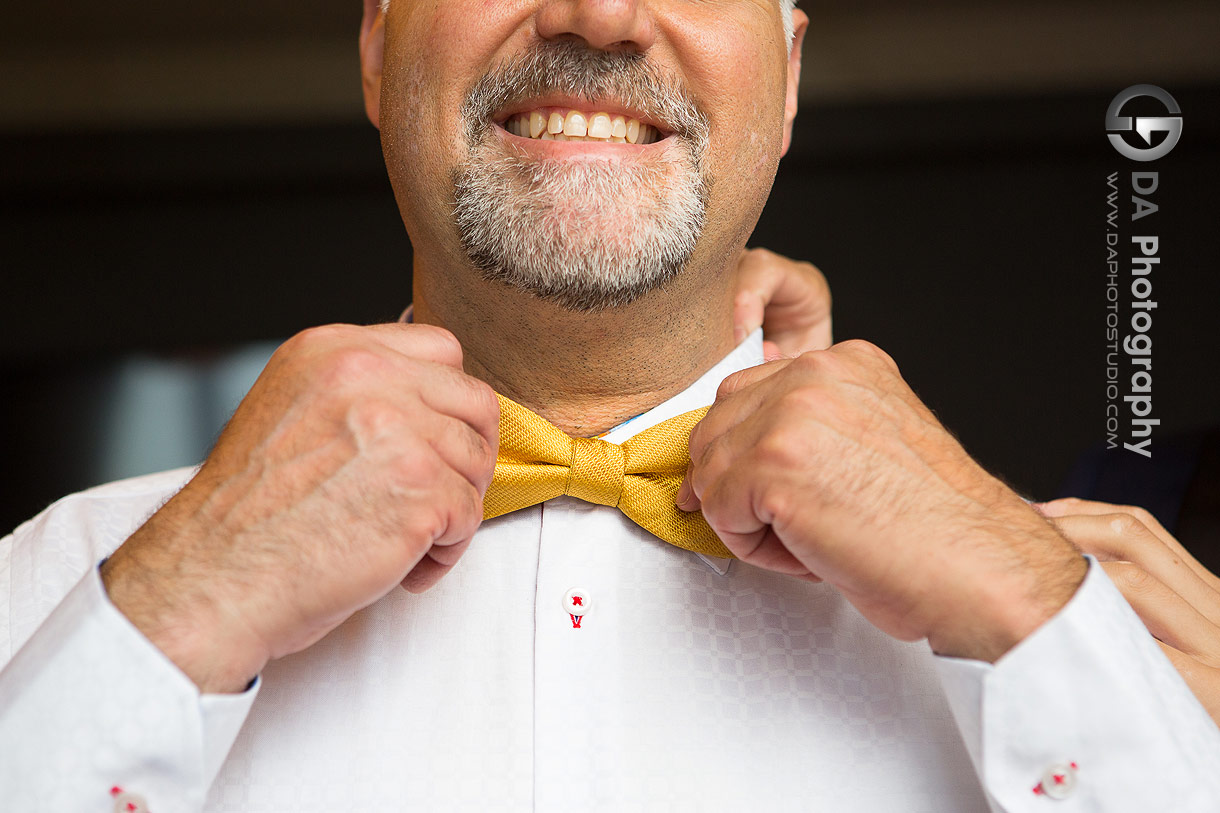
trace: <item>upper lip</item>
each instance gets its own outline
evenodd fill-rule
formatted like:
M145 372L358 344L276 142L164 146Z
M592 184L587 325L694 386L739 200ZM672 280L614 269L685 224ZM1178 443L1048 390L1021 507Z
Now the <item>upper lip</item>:
M560 94L553 94L513 102L496 111L492 118L496 123L502 126L511 116L537 109L550 107L581 111L590 114L604 112L612 116L622 115L627 118L634 118L642 124L656 128L663 139L674 132L674 127L655 116L629 106L618 100L607 98L592 100Z

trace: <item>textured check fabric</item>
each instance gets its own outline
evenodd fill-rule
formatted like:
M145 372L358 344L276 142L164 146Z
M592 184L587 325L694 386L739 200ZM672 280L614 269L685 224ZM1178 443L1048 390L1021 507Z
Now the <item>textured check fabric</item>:
M676 507L675 498L689 464L688 442L691 430L708 411L706 407L683 413L640 433L620 445L594 438L573 438L531 410L503 396L498 396L501 410L499 451L494 477L484 499L484 519L489 519L566 495L592 503L618 508L632 521L663 540L690 551L725 558L733 557L699 512L684 512Z

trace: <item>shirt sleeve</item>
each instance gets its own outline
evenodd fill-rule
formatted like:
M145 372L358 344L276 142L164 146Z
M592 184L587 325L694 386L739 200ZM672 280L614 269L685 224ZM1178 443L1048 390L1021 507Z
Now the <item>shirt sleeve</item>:
M938 656L937 666L948 701L993 810L1009 813L1028 811L1218 811L1220 802L1220 731L1097 561L1089 555L1089 570L1079 590L1060 612L995 663Z
M108 600L96 566L87 572L0 673L0 782L6 810L110 811L119 792L138 795L154 813L174 813L201 810L209 788L234 741L257 694L258 680L241 695L202 695L194 684Z

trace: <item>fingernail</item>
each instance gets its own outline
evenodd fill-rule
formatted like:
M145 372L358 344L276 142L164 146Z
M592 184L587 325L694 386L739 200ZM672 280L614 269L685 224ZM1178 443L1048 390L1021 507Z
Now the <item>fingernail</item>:
M676 496L675 502L676 506L680 508L687 503L690 497L690 485L689 480L684 480Z
M746 338L748 334L746 330L743 326L737 325L734 329L734 340L735 344L740 344Z

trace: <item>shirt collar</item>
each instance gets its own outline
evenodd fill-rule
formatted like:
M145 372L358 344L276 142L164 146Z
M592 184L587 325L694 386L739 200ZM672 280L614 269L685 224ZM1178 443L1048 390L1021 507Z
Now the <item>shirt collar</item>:
M754 331L727 355L686 389L650 410L622 423L600 436L603 440L620 444L637 434L668 419L692 410L714 404L718 387L723 380L737 371L762 364L764 360L761 328Z

